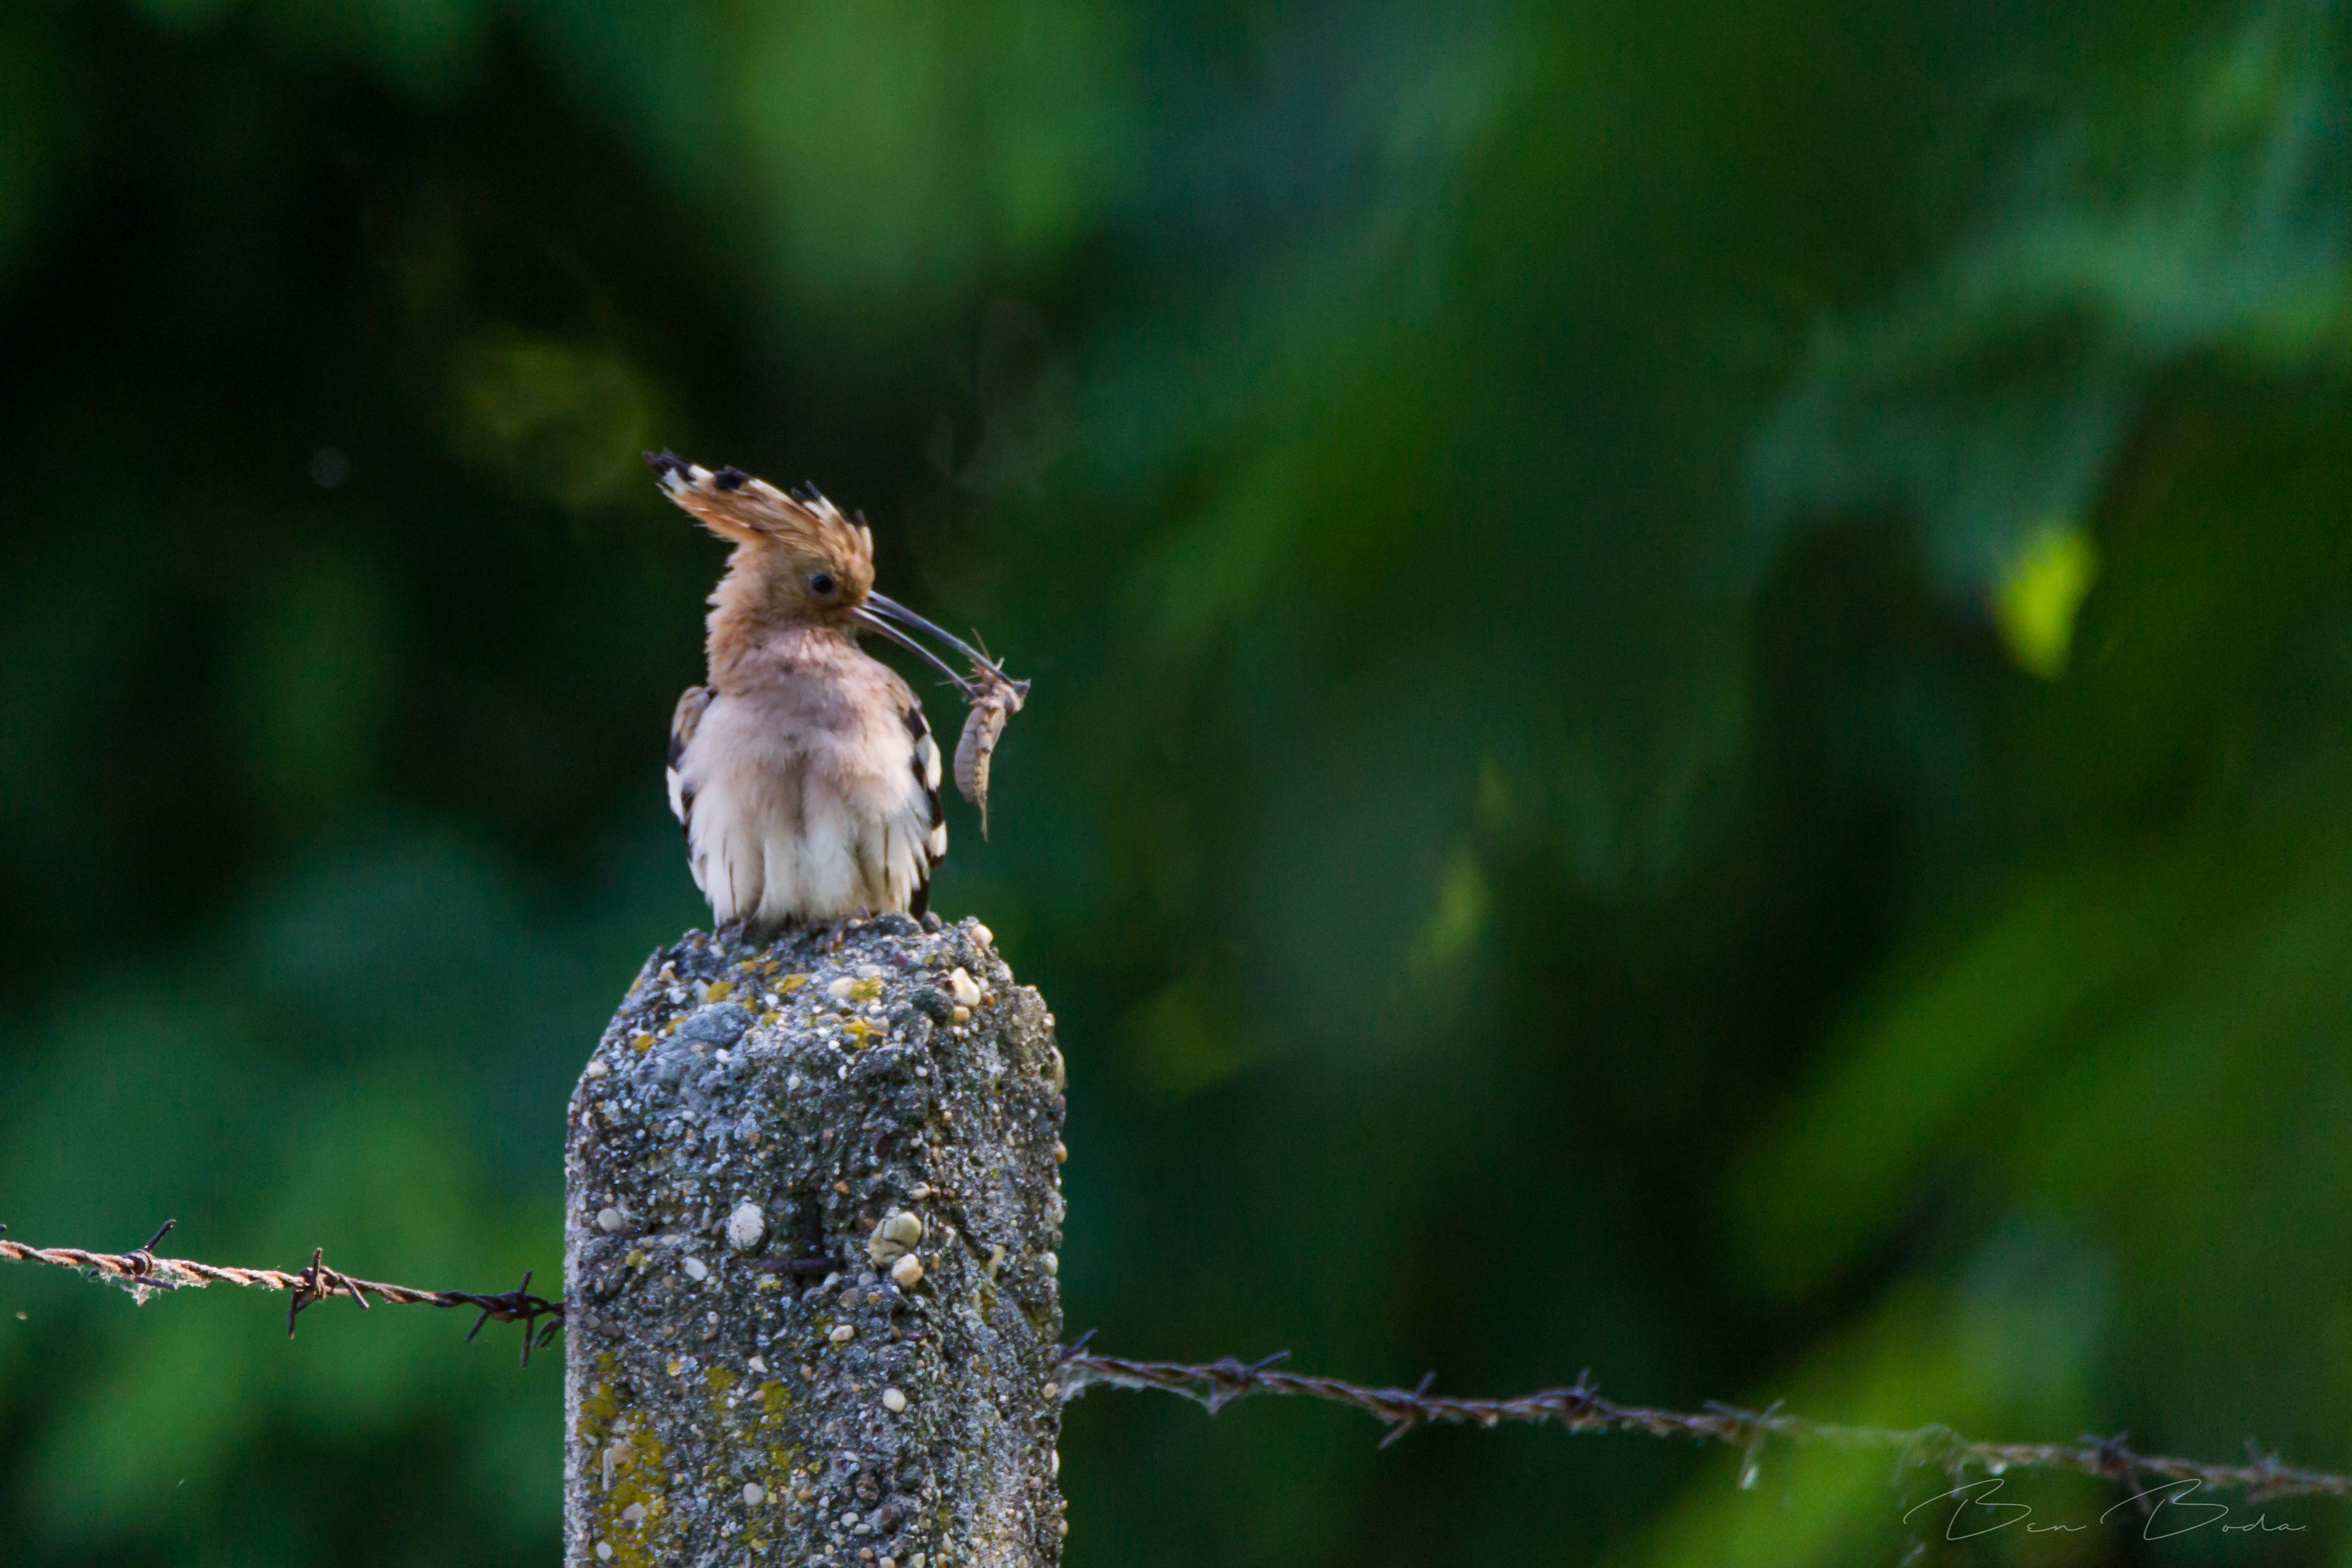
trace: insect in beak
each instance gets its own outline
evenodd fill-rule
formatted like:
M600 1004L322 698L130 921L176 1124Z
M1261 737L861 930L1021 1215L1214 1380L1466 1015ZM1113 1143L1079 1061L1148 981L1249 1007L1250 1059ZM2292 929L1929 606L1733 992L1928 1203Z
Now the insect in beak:
M959 791L979 810L983 840L988 834L988 790L992 754L1011 714L1021 710L1029 688L1028 681L1010 682L992 667L974 663L974 679L978 688L956 752L954 777Z

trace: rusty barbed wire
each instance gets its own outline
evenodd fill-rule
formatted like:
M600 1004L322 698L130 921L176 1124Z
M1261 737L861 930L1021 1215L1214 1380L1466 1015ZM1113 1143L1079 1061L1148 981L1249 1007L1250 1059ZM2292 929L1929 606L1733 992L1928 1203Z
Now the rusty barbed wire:
M526 1270L516 1290L494 1294L429 1290L360 1279L323 1264L323 1248L315 1249L310 1266L297 1271L212 1265L190 1260L155 1257L152 1250L177 1224L168 1219L145 1244L122 1254L97 1252L74 1248L37 1248L0 1237L0 1259L77 1269L89 1280L115 1284L143 1302L151 1293L221 1284L290 1292L287 1321L289 1338L302 1312L335 1297L349 1297L368 1310L370 1294L393 1304L478 1309L480 1313L466 1338L469 1343L489 1321L518 1322L524 1325L520 1361L528 1366L531 1351L550 1343L564 1320L566 1303L530 1293L531 1271Z
M1759 1448L1769 1438L1895 1451L1906 1464L1935 1465L1956 1476L1974 1465L1992 1474L2035 1469L2069 1470L2101 1479L2140 1486L2150 1477L2245 1492L2252 1502L2294 1496L2352 1497L2352 1475L2294 1468L2248 1441L2248 1462L2237 1466L2139 1453L2127 1447L2125 1435L2083 1437L2069 1445L1971 1441L1941 1424L1900 1430L1822 1421L1784 1411L1778 1403L1758 1412L1712 1401L1698 1412L1683 1412L1621 1404L1601 1396L1587 1369L1573 1385L1507 1398L1464 1398L1429 1394L1429 1376L1416 1389L1366 1387L1333 1378L1280 1370L1287 1351L1248 1364L1230 1357L1207 1364L1137 1361L1089 1353L1091 1332L1064 1351L1058 1378L1065 1401L1093 1386L1160 1390L1192 1399L1214 1414L1234 1400L1253 1395L1297 1396L1350 1406L1386 1424L1383 1448L1423 1423L1467 1423L1488 1428L1506 1421L1557 1425L1572 1433L1634 1432L1716 1441L1742 1450L1740 1485L1753 1484Z
M1055 1378L1065 1402L1095 1386L1158 1390L1192 1399L1214 1415L1235 1399L1255 1395L1301 1396L1349 1406L1383 1423L1382 1448L1425 1423L1461 1423L1489 1428L1506 1421L1556 1425L1571 1433L1631 1432L1709 1440L1742 1449L1740 1485L1752 1483L1763 1443L1775 1439L1895 1451L1905 1464L1933 1465L1957 1476L1973 1465L1993 1474L2036 1469L2067 1470L2110 1482L2195 1481L2217 1490L2243 1491L2252 1502L2295 1496L2352 1497L2352 1475L2292 1467L2249 1440L2246 1464L2221 1464L2133 1451L2123 1434L2082 1437L2071 1444L1974 1441L1938 1423L1902 1430L1824 1421L1788 1412L1777 1402L1759 1412L1712 1401L1695 1413L1627 1405L1602 1397L1586 1369L1573 1385L1511 1397L1467 1398L1429 1393L1433 1374L1412 1389L1368 1386L1283 1369L1286 1350L1249 1364L1232 1357L1200 1364L1134 1360L1092 1353L1090 1331L1061 1352ZM551 1342L566 1318L566 1301L530 1294L530 1270L514 1291L492 1294L425 1289L360 1279L324 1265L322 1248L301 1270L228 1267L152 1254L177 1222L168 1219L144 1245L120 1255L70 1248L37 1248L0 1237L0 1259L77 1269L88 1279L115 1284L142 1301L152 1293L220 1283L289 1292L289 1335L303 1310L337 1297L350 1297L366 1310L371 1294L389 1303L478 1309L467 1343L491 1320L524 1323L521 1362ZM791 1260L811 1269L827 1260Z

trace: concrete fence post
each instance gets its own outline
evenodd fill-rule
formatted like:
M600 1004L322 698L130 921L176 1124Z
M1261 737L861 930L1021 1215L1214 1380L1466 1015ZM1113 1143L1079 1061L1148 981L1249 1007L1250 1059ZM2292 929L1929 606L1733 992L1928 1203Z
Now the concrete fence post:
M952 1568L1056 1564L1066 1527L1056 1484L1063 1071L1051 1016L1035 990L1017 986L983 926L886 915L835 934L796 932L763 946L694 934L650 958L598 1045L572 1098L567 1145L565 1562L573 1568L811 1563L846 1568Z

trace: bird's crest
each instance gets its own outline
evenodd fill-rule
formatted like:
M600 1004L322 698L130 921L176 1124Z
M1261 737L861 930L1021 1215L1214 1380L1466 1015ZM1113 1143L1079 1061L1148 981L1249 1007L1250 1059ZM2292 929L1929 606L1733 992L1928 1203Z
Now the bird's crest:
M870 577L873 555L871 529L847 517L812 484L790 494L732 466L709 471L666 451L644 455L673 502L702 523L710 531L740 546L776 545L801 555L853 560Z

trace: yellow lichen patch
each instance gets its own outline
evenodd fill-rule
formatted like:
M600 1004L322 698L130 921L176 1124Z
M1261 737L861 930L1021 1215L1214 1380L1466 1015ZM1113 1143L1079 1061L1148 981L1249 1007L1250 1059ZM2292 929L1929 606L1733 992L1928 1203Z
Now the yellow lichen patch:
M735 987L732 981L720 980L711 983L708 989L707 1000L713 1003L722 1001L732 996Z
M593 1363L599 1376L582 1399L577 1435L584 1441L592 1442L602 1433L608 1430L620 1411L621 1404L612 1375L615 1361L610 1353L600 1353Z
M665 1452L662 1445L646 1434L633 1434L628 1439L625 1453L614 1467L612 1485L600 1490L592 1486L590 1526L593 1538L613 1547L609 1568L652 1568L668 1559L667 1533L660 1528L668 1511L667 1500L659 1487ZM634 1508L643 1511L634 1519L626 1517Z
M639 1033L629 1041L633 1049L641 1052L650 1050L655 1042L655 1036L649 1033Z
M658 1485L664 1473L664 1447L648 1434L631 1430L610 1353L596 1357L597 1380L583 1397L579 1436L594 1466L586 1479L590 1530L593 1540L610 1546L611 1556L598 1560L613 1568L652 1568L669 1555L658 1527L669 1510Z
M782 1020L782 1012L772 1009L763 1011L759 1020L760 1027L770 1027Z
M782 1380L771 1379L760 1384L757 1392L763 1420L780 1419L792 1404L791 1396ZM788 1464L788 1459L777 1458L779 1465Z
M794 1444L787 1446L771 1445L767 1450L772 1465L775 1469L777 1484L770 1491L779 1502L791 1496L793 1489L801 1478L801 1469L804 1457L803 1445ZM806 1473L812 1479L818 1473L815 1467L810 1467Z
M733 1387L738 1379L734 1371L722 1367L712 1367L706 1370L704 1379L707 1386L716 1395L723 1395Z
M881 1036L884 1031L868 1021L862 1019L852 1019L844 1025L845 1032L850 1035L859 1047L866 1046L874 1038Z
M845 999L859 1002L877 1000L881 995L884 983L878 977L855 980L839 988L840 995Z
M781 994L790 994L806 984L809 977L806 974L797 973L787 977L779 983L777 988Z

